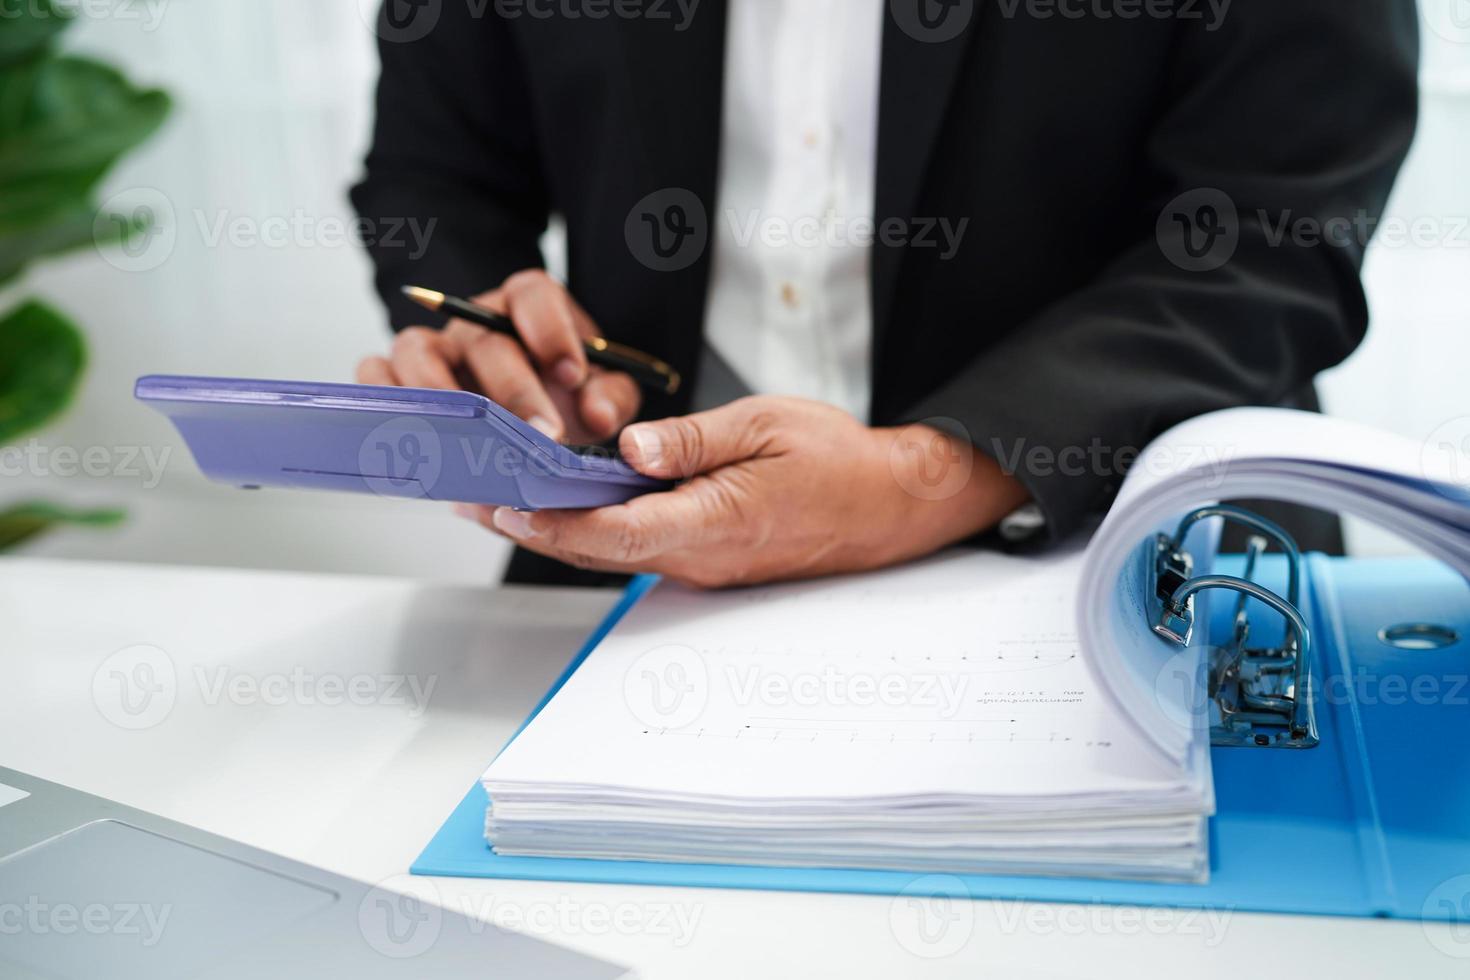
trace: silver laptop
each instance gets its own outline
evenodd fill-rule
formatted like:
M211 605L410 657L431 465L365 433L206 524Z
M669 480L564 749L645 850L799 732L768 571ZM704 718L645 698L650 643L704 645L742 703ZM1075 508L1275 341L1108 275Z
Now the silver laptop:
M8 980L144 980L269 978L273 980L353 978L557 978L561 980L606 980L627 975L623 968L470 919L434 904L428 895L376 887L331 874L214 835L8 769L0 768L0 976Z

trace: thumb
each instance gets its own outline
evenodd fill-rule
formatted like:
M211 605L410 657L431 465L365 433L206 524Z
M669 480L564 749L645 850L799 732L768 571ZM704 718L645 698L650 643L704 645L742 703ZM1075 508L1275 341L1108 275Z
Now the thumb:
M709 411L631 426L620 437L620 453L629 464L645 475L666 479L684 479L759 455L770 440L773 418L757 399L744 399Z

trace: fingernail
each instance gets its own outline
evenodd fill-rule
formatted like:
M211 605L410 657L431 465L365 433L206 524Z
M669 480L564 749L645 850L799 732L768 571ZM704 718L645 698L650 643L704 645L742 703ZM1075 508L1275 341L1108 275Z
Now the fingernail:
M599 397L591 400L588 405L589 414L594 415L599 426L604 429L610 428L616 424L617 418L617 408L610 399Z
M662 442L657 433L651 427L641 426L636 426L627 430L634 444L635 454L639 463L644 466L652 466L658 463L663 451Z
M551 439L557 439L559 436L558 428L554 422L544 416L538 415L534 415L527 421L530 425Z
M493 521L495 527L510 537L520 540L528 539L534 537L536 533L532 525L533 514L506 507L500 507L494 512Z
M553 378L557 383L565 387L577 387L584 381L584 374L582 365L572 358L564 358L555 365L552 372Z
M452 512L457 516L465 519L474 520L478 520L478 508L473 505L465 503L454 503L452 506Z

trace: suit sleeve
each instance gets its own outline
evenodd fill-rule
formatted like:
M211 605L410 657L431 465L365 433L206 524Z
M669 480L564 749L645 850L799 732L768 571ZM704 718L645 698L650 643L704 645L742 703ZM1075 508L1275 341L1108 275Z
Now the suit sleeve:
M547 223L548 207L521 58L507 24L488 11L475 17L475 4L445 3L422 5L416 17L432 17L432 28L379 26L380 77L376 98L376 123L362 181L350 192L375 269L375 285L387 306L394 330L435 321L434 316L402 299L398 288L411 283L467 296L495 287L514 271L543 265L538 243Z
M1158 118L1146 147L1148 208L1137 215L1137 234L1089 286L1060 298L905 414L908 421L944 418L1021 480L1045 515L1049 540L1058 541L1108 505L1122 478L1112 465L1118 451L1138 451L1175 422L1229 406L1277 404L1308 386L1318 372L1343 360L1365 336L1368 313L1359 277L1364 248L1412 137L1416 116L1417 31L1414 4L1405 0L1236 0L1216 30L1181 22Z

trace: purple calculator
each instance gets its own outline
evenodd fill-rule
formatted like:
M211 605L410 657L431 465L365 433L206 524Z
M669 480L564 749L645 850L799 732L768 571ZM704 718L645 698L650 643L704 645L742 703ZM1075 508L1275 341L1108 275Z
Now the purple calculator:
M640 495L668 489L670 484L638 474L607 449L572 449L551 440L488 398L468 392L353 385L154 375L138 379L134 396L171 418L205 475L215 481L245 488L282 487L339 491L513 507L527 510L592 508L621 503Z

